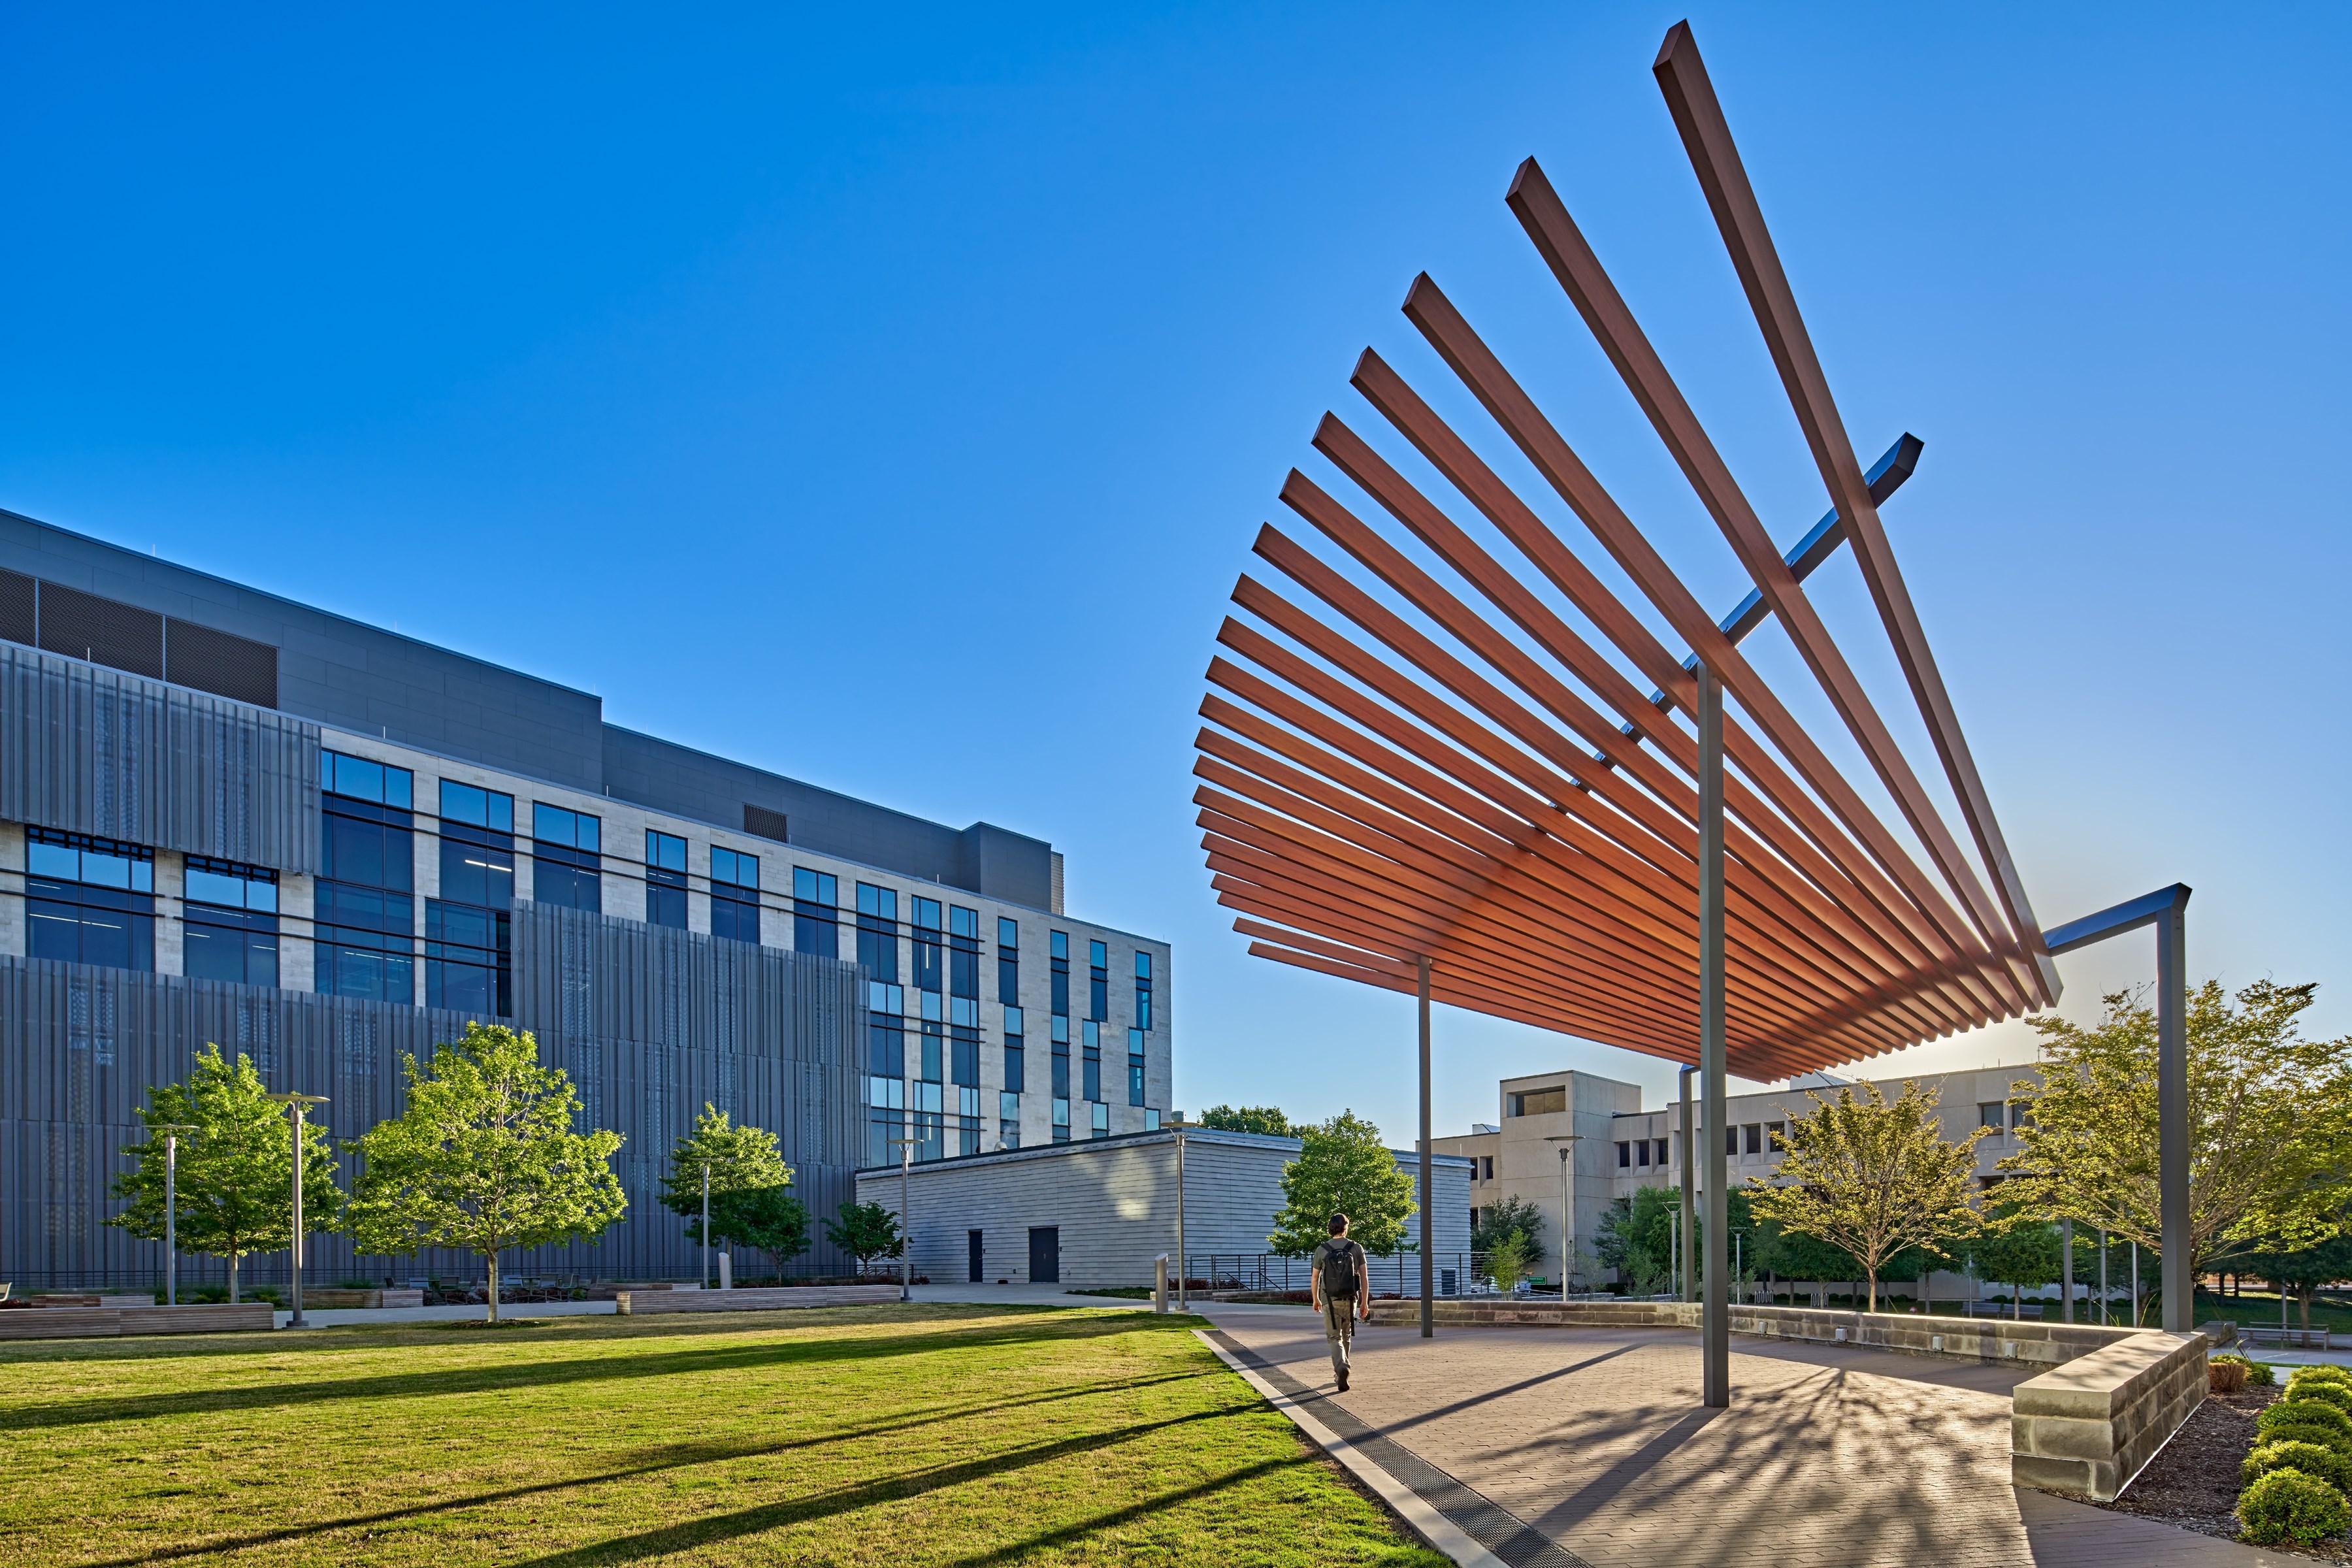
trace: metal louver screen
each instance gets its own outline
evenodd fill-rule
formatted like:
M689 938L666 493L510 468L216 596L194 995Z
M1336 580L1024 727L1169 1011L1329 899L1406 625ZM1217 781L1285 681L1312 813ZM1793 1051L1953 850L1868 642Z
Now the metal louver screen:
M744 831L780 842L789 842L787 815L747 803L743 808Z
M100 664L152 679L163 679L163 617L158 614L59 584L44 582L39 586L39 647L45 650Z
M278 706L278 647L175 618L168 621L166 679L173 683L268 709Z
M36 578L11 571L0 570L0 639L36 647Z

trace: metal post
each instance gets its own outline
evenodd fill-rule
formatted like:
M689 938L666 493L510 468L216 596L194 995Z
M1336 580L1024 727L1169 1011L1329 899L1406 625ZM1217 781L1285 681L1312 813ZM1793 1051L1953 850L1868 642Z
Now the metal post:
M1175 1154L1177 1193L1176 1229L1178 1285L1177 1291L1179 1310L1189 1311L1186 1281L1189 1271L1185 1250L1184 1162L1185 1123L1180 1114L1174 1120Z
M1698 770L1698 866L1700 1060L1706 1134L1705 1210L1700 1240L1703 1251L1702 1372L1703 1405L1713 1409L1728 1407L1727 1165L1725 1141L1727 1065L1725 1009L1724 785L1721 748L1722 699L1717 674L1703 661L1696 669L1696 719Z
M306 1095L289 1091L266 1097L287 1106L289 1113L289 1131L292 1142L291 1212L292 1228L290 1252L291 1272L289 1329L307 1329L302 1304L302 1273L305 1235L302 1196L305 1116L309 1106L327 1102L326 1097Z
M2108 1270L2108 1242L2107 1234L2103 1227L2099 1232L2100 1326L2108 1326L2111 1319L2110 1305L2111 1298Z
M709 1217L709 1163L705 1162L701 1168L700 1276L698 1288L708 1289L709 1285L709 1253L710 1249Z
M1421 1217L1421 1337L1433 1338L1434 1273L1433 1247L1433 1166L1432 1142L1431 1003L1431 961L1425 953L1417 960L1420 1086L1419 1136Z
M1567 1300L1569 1290L1569 1270L1574 1253L1572 1221L1572 1156L1574 1144L1581 1140L1583 1134L1549 1135L1546 1140L1558 1145L1561 1163L1562 1197L1562 1223L1560 1232L1560 1291L1563 1303Z
M901 1247L901 1302L911 1302L911 1232L910 1182L911 1153L915 1140L902 1140Z
M1691 1247L1694 1211L1694 1172L1698 1148L1694 1122L1691 1081L1694 1068L1683 1068L1679 1074L1681 1122L1679 1135L1681 1150L1679 1229L1674 1255L1679 1278L1676 1287L1682 1301L1694 1300Z
M2161 1244L2159 1283L2163 1300L2163 1327L2169 1332L2187 1333L2195 1330L2189 1217L2190 1186L2186 1028L2185 898L2174 901L2156 921L2158 1037L2159 1185Z
M2131 1325L2136 1328L2139 1325L2141 1310L2140 1302L2138 1262L2136 1239L2130 1239L2127 1243L2129 1255Z
M2071 1216L2061 1220L2062 1251L2062 1321L2071 1323L2074 1321L2073 1291L2074 1258L2074 1230Z
M166 1305L176 1305L176 1213L175 1173L177 1136L175 1132L166 1134Z

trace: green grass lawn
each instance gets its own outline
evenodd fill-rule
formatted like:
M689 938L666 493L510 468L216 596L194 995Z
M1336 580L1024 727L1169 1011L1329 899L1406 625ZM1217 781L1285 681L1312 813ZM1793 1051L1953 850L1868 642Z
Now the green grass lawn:
M895 1306L698 1317L559 1319L503 1331L419 1326L245 1336L37 1342L0 1348L0 1563L126 1565L202 1559L247 1563L600 1563L986 1564L1016 1563L1444 1565L1414 1544L1188 1331L1198 1319L995 1307Z

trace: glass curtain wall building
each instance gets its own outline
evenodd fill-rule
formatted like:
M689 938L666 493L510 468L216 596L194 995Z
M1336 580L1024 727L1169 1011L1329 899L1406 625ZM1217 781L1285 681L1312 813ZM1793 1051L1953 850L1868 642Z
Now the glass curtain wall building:
M1156 1127L1171 1081L1167 943L1076 918L1062 906L1062 859L1046 842L983 823L955 829L609 723L593 696L0 511L0 1277L34 1286L141 1279L161 1266L157 1249L103 1225L149 1084L182 1079L205 1040L251 1058L272 1089L329 1095L320 1115L341 1140L398 1110L399 1055L458 1037L470 1018L530 1028L580 1087L585 1118L625 1133L619 1165L635 1215L601 1246L508 1258L509 1270L660 1278L695 1266L656 1196L666 1155L706 1101L779 1134L803 1200L822 1218L850 1195L856 1168L896 1163L902 1137L924 1162ZM354 1259L322 1237L313 1272L473 1274L466 1259ZM803 1266L838 1265L821 1240Z

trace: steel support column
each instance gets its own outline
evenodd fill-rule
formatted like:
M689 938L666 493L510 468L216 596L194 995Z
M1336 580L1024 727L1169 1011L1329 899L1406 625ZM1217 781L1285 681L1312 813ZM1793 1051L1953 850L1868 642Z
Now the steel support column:
M1680 1123L1677 1134L1680 1142L1680 1225L1676 1261L1681 1298L1685 1303L1696 1300L1693 1251L1695 1229L1694 1177L1700 1144L1694 1117L1692 1078L1695 1068L1685 1067L1678 1075L1680 1096Z
M2074 1305L2073 1292L2074 1279L2074 1223L2071 1217L2063 1217L2060 1223L2062 1247L2062 1321L2072 1324L2075 1320Z
M2185 898L2171 902L2156 921L2158 1053L2159 1183L2163 1327L2168 1332L2188 1333L2195 1330L2190 1230L2190 1151L2186 1035Z
M1704 1216L1701 1226L1704 1290L1702 1313L1703 1405L1714 1408L1728 1407L1728 1263L1726 1143L1727 1065L1725 985L1726 934L1724 891L1724 796L1721 686L1714 671L1702 663L1697 671L1696 712L1698 763L1698 865L1700 1063L1705 1141Z
M1433 1205L1433 1163L1432 1145L1431 995L1431 963L1424 954L1417 962L1419 1043L1419 1140L1421 1263L1420 1322L1422 1338L1433 1338L1433 1239L1432 1212Z

